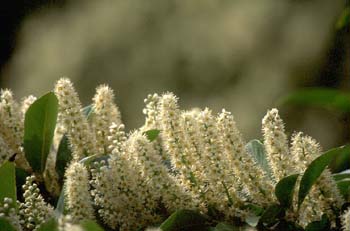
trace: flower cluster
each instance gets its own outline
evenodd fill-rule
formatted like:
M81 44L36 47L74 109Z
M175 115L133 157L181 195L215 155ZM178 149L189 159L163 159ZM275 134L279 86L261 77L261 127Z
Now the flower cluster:
M18 217L17 214L16 209L17 211L17 202L15 201L11 198L5 197L2 203L0 203L0 217L8 219L10 222L17 230L22 231L21 222Z
M24 156L22 145L24 133L24 114L28 108L31 102L25 99L21 105L14 99L13 94L10 90L1 90L0 95L0 165L6 160L15 155L16 155L16 161L19 166L28 170L29 166Z
M24 202L19 204L19 215L21 222L22 227L26 230L35 230L39 228L42 223L43 223L53 216L53 210L52 206L45 202L41 194L37 184L34 182L35 178L34 176L30 176L26 178L26 182L23 186L24 194L23 192Z
M111 144L108 138L110 136L109 132L109 128L113 122L118 125L122 124L121 123L121 116L118 108L114 102L114 93L112 89L105 85L101 85L96 89L96 93L93 99L92 109L93 111L91 120L92 120L91 124L93 129L96 141L97 150L99 154L106 154L108 148Z
M178 98L172 93L157 94L149 95L145 100L146 105L143 112L146 116L145 124L138 129L127 133L121 119L121 114L114 101L114 91L105 85L98 86L90 108L83 109L73 85L69 79L63 78L56 83L54 92L58 99L59 108L55 139L59 142L62 137L67 137L72 155L71 160L67 161L64 177L63 193L65 210L58 220L59 230L67 230L80 229L79 223L86 219L98 221L113 230L139 230L161 222L166 217L179 209L188 209L229 223L240 218L242 222L253 213L251 205L264 209L279 202L275 194L275 187L279 181L293 174L299 174L298 185L302 174L313 161L322 154L321 146L312 138L300 132L293 134L290 143L285 132L284 124L276 108L269 110L262 121L262 131L263 141L261 147L266 155L266 167L252 154L239 130L233 115L224 109L216 115L208 108L202 109L182 110L178 104ZM24 188L24 201L19 204L19 212L14 208L14 202L7 198L0 207L0 217L5 217L20 230L34 230L54 215L52 206L44 201L38 187L49 173L56 178L56 153L50 153L43 178L39 175L27 177ZM292 205L286 211L286 220L297 224L304 228L311 222L320 220L326 214L334 227L336 223L335 211L340 212L344 202L330 170L326 169L318 179L299 208L296 197L292 199ZM11 91L5 90L1 92L0 111L0 165L16 152L26 163L22 146L24 114L35 100L33 96L25 98L20 106L14 101ZM349 230L349 211L342 216L343 230ZM49 186L45 185L46 189L45 193L52 193Z
M86 118L83 113L81 103L75 90L72 83L68 79L62 78L57 83L54 90L59 102L59 121L65 127L66 133L69 139L73 153L73 159L78 160L87 155L97 153L96 146L94 141L95 137L93 135L92 130Z
M91 197L89 189L90 188L89 181L89 176L88 171L85 166L81 163L73 161L69 166L66 171L66 176L65 193L67 200L67 207L69 210L72 217L73 221L77 221L85 219L94 219L94 210L93 210Z

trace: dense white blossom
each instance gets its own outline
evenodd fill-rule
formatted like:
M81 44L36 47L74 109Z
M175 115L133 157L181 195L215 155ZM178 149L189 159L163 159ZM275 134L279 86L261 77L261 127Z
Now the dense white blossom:
M66 171L66 175L65 192L67 208L68 209L73 221L77 222L84 219L94 219L94 210L92 206L92 199L90 194L89 175L87 168L82 163L76 162L72 162L69 166Z
M348 208L342 215L341 219L342 227L343 231L350 231L350 209Z
M24 194L23 192L24 202L20 204L19 209L19 213L21 224L25 230L35 230L40 227L40 225L46 221L53 216L54 211L52 206L44 201L44 199L40 193L37 183L34 182L35 178L34 176L30 176L26 178L26 182L23 186Z
M59 105L59 116L58 120L62 123L66 130L73 153L73 158L76 160L83 158L86 154L91 155L98 153L96 147L93 134L89 125L86 117L83 113L81 103L70 79L62 78L56 82L54 91L58 99Z
M112 89L105 85L100 85L102 86L97 87L95 96L93 97L92 112L91 119L92 129L96 138L96 142L97 150L99 154L105 154L108 149L109 145L111 144L108 139L109 133L109 128L113 123L119 125L121 124L121 116L118 108L114 102L114 93Z
M288 145L288 141L287 137L285 133L284 124L282 120L279 115L278 110L274 108L268 111L262 121L262 130L264 138L264 145L267 153L267 157L273 172L276 182L289 175L295 173L295 165L292 158L290 158Z
M300 132L293 134L290 144L284 129L284 124L276 109L269 110L262 121L263 145L266 151L267 161L272 171L272 176L268 175L254 156L249 152L232 114L224 109L217 116L208 108L202 109L181 110L178 104L178 99L173 93L157 94L149 94L145 100L145 124L138 129L127 133L121 119L119 110L115 103L113 90L104 84L98 87L94 96L90 115L85 115L73 85L68 79L62 78L56 83L54 91L59 101L59 114L55 134L55 142L47 159L45 172L26 178L22 203L6 198L0 204L0 217L4 217L19 231L29 231L38 229L43 223L54 216L53 207L44 201L44 194L58 195L59 188L56 167L57 147L64 135L68 138L72 153L72 160L68 161L65 173L63 189L67 214L61 214L58 220L58 231L83 230L79 222L86 219L95 220L116 231L143 230L148 227L163 222L164 216L181 209L195 210L200 213L229 223L238 218L242 221L251 213L251 204L266 209L269 205L278 203L274 188L281 179L292 174L299 174L297 181L291 208L286 209L285 220L297 223L304 228L311 222L320 220L325 213L335 228L337 220L336 213L340 212L345 202L329 168L325 169L315 183L299 208L297 198L301 176L312 162L322 154L321 146L312 138ZM12 91L2 89L0 97L0 165L6 161L15 153L19 154L16 163L20 167L27 165L26 170L30 172L22 147L25 113L36 98L32 96L25 98L20 105L13 99ZM348 209L340 216L343 230L350 230ZM151 141L148 136L150 131L160 134ZM39 186L45 187L45 194L40 193Z

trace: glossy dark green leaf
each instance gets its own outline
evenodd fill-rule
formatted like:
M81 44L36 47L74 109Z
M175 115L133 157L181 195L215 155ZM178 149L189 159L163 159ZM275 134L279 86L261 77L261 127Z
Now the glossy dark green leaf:
M0 217L0 230L7 231L17 231L15 227L13 226L9 220L3 217Z
M110 157L110 155L104 155L96 154L94 155L88 156L80 160L79 162L82 163L87 166L91 165L91 163L96 162L98 162L104 160L107 162Z
M97 223L91 220L84 220L80 222L80 225L84 231L104 231Z
M327 231L331 230L331 224L327 216L325 215L323 215L321 219L321 221L316 221L309 224L307 226L305 229L305 231Z
M49 153L51 147L55 129L56 125L58 110L58 102L57 98L54 93L50 92L36 100L28 109L25 115L24 128L24 149L26 157L31 166L35 172L41 173L44 171L47 157Z
M266 209L262 215L259 221L259 223L263 224L264 226L269 227L277 223L280 219L284 217L285 213L285 212L284 208L277 204L273 204Z
M288 221L284 219L280 220L276 226L275 226L273 230L280 231L304 231L304 229L300 226L295 223L294 223L290 221Z
M215 228L211 229L214 231L237 231L241 230L241 227L234 226L226 223L218 223Z
M311 188L317 180L324 170L339 153L344 147L338 147L340 148L335 148L328 151L323 154L317 158L309 165L304 173L300 182L300 185L298 197L298 204L299 208L300 206L304 200L308 193Z
M56 219L52 218L48 220L41 225L40 226L37 230L38 231L57 231L59 230L58 225L58 223Z
M264 146L259 140L253 139L255 140L252 140L246 144L246 150L247 150L249 154L251 154L256 162L264 171L271 179L272 175L272 171L270 166L268 162Z
M350 169L350 145L346 145L341 149L340 149L337 155L329 165L329 168L335 173L343 171L347 169Z
M6 161L0 168L0 177L1 181L0 192L0 202L4 202L3 201L5 197L10 198L15 202L17 200L16 191L16 178L15 167L13 162L10 162Z
M161 224L160 229L163 231L176 231L180 230L185 231L199 231L206 230L209 228L205 225L206 220L204 216L196 212L189 210L179 210L175 212L167 219Z
M247 205L243 206L243 209L248 210L251 212L245 217L245 221L249 226L256 227L259 221L262 214L263 214L264 210L263 208L253 204L245 204Z
M340 91L335 89L325 88L311 88L309 89L305 89L297 91L285 97L280 100L279 104L291 104L305 106L315 106L324 108L329 109L335 109L346 113L350 112L350 94L345 92Z
M64 182L63 181L65 170L68 164L72 159L72 150L71 152L69 141L66 135L64 135L61 140L58 148L56 160L56 167L55 167L59 177L59 181L62 182Z
M67 211L66 212L65 203L65 189L66 191L65 185L63 185L59 198L57 202L57 204L55 210L55 214L56 218L58 218L63 215L65 215Z
M345 173L341 173L333 174L333 177L336 182L337 181L348 179L350 180L350 173L348 172L343 172Z
M144 133L147 137L150 142L154 141L158 136L160 132L160 130L154 129L146 131Z
M283 207L288 208L290 207L292 203L295 186L298 178L299 174L295 174L286 177L280 180L277 184L275 188L275 194L278 199L280 203Z
M243 208L248 210L255 214L255 215L260 216L261 216L264 211L265 210L261 207L257 205L253 204L247 204L243 206Z
M342 180L337 182L337 186L340 192L345 199L350 199L350 179L348 180Z

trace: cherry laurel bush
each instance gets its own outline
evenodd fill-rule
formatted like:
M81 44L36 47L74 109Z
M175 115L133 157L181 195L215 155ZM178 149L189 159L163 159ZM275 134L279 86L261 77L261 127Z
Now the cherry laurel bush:
M24 169L27 175L18 200L0 194L0 226L6 222L15 230L49 230L50 224L57 230L100 230L99 225L108 230L228 230L221 227L249 226L255 226L259 229L272 230L315 230L333 229L350 231L350 209L346 208L347 198L339 191L337 183L330 170L325 166L300 203L301 185L303 174L315 159L322 157L321 147L314 139L298 131L292 135L290 144L284 128L284 124L276 109L269 110L262 120L263 143L256 140L246 143L238 129L232 114L225 110L216 115L209 109L181 110L178 105L178 98L172 93L148 95L145 101L145 124L141 127L126 134L119 110L115 103L113 90L105 85L98 86L90 107L84 109L71 81L65 77L56 82L52 95L58 104L57 121L51 146L43 163L45 170L38 171L33 167L24 141L27 112L39 99L33 96L26 97L18 104L10 90L2 90L0 98L0 163L3 167L14 160L16 169ZM64 164L62 177L56 169L60 159L59 151L65 139L68 144L69 157ZM278 195L278 185L290 181L292 186L282 199ZM181 227L181 213L188 216L187 222L192 228ZM252 154L254 148L260 148L263 155L259 158ZM88 229L85 220L91 221L97 229ZM53 204L52 199L59 196L58 205ZM178 226L170 228L171 218Z

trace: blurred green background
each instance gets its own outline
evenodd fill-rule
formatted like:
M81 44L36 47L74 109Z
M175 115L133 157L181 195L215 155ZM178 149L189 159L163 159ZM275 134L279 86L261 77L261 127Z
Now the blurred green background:
M130 130L143 124L143 100L149 93L171 91L180 97L180 106L185 109L208 106L217 112L223 108L232 111L246 139L259 138L261 119L269 108L278 106L289 134L298 129L316 138L325 149L347 143L350 139L350 98L347 93L350 87L350 54L349 1L339 0L188 0L101 0L97 1L41 0L28 1L16 0L0 8L0 70L1 88L12 88L18 100L29 94L39 96L52 89L56 80L62 76L67 76L73 80L84 104L89 104L98 84L107 83L115 90L117 103L122 112L123 120ZM287 97L297 91L311 88L325 88L330 90L299 94Z

